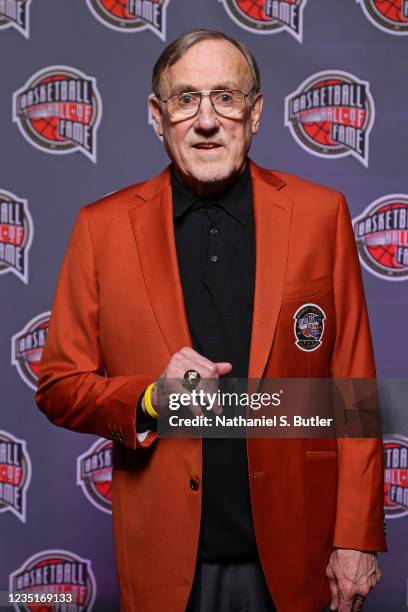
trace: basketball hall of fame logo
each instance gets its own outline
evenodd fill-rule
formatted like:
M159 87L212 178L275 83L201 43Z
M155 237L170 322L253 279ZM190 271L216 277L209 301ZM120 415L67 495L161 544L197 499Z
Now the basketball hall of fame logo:
M26 497L28 488L31 480L31 463L26 446L26 441L17 438L8 432L0 430L0 513L7 512L11 512L24 523L26 522Z
M235 23L246 30L258 34L272 34L287 31L300 42L302 42L303 32L303 11L306 4L307 0L221 0L227 12Z
M55 610L75 612L91 612L96 596L96 582L90 560L82 558L72 551L53 549L40 551L24 561L20 568L11 573L9 577L9 593L25 595L45 593L47 603L14 603L14 609L30 612L37 610L48 611ZM61 603L50 603L57 600ZM51 599L52 595L56 599Z
M395 35L408 35L408 0L356 0L361 5L364 12L368 19L379 29L387 33Z
M408 515L408 439L400 436L388 436L383 439L384 455L384 512L386 518L399 518Z
M79 151L96 163L97 145L97 130L102 116L102 104L95 78L86 75L78 69L65 66L50 66L35 73L13 96L13 121L16 122L23 136L30 144L43 151L53 154L67 154Z
M11 340L11 348L12 354L11 363L16 366L19 373L23 381L30 387L35 390L37 389L38 377L38 368L48 331L51 313L49 312L44 312L30 320L24 328L24 329L14 335Z
M10 273L15 275L26 284L28 283L28 254L31 246L33 235L33 224L26 200L19 198L10 192L5 190L0 189L0 275Z
M85 495L90 502L101 511L111 514L112 494L112 444L111 440L101 439L95 442L87 451L79 456L77 460L77 485L80 485Z
M408 194L390 194L374 201L366 208L362 214L353 219L354 232L361 263L368 271L378 277L392 281L399 281L408 280Z
M326 320L326 316L323 310L318 305L311 303L300 306L294 315L294 330L296 346L301 350L309 352L315 350L321 346L324 329L324 321Z
M13 28L20 32L25 38L29 38L29 12L31 0L0 0L0 30L9 28Z
M130 33L139 32L148 29L155 33L160 39L165 40L166 36L166 11L169 0L86 0L89 7L96 18L107 27L123 33Z
M329 70L314 74L303 82L296 91L285 97L285 124L290 130L294 138L303 149L316 156L328 159L334 159L351 155L360 161L364 166L368 166L369 148L369 135L373 125L375 113L374 102L369 89L369 83L343 71Z

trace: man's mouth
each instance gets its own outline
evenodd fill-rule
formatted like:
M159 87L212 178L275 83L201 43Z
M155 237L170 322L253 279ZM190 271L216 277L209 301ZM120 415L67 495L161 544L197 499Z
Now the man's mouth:
M193 148L200 149L213 149L221 147L222 146L218 143L212 142L203 142L199 143L195 143L193 146Z

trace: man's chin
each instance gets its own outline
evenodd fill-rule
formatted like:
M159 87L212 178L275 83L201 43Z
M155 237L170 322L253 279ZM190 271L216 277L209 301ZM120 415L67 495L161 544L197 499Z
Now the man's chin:
M197 167L191 168L191 176L194 181L204 184L208 184L228 182L234 175L240 173L235 169L230 167L228 168L220 168L220 164L205 164L205 167Z

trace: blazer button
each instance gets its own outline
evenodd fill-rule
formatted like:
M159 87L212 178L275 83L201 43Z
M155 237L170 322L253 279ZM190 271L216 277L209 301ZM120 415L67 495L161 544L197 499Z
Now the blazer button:
M199 488L199 482L197 478L191 478L190 481L190 487L193 491L197 491Z

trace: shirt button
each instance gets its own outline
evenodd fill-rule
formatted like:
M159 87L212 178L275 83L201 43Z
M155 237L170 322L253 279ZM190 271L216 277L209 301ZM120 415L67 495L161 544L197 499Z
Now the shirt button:
M218 233L218 229L214 227L213 226L210 230L210 232L212 235L216 235Z
M197 478L191 478L190 481L190 487L193 491L197 491L199 488L199 482Z
M212 255L210 259L213 262L217 262L218 260L218 256L216 255Z

